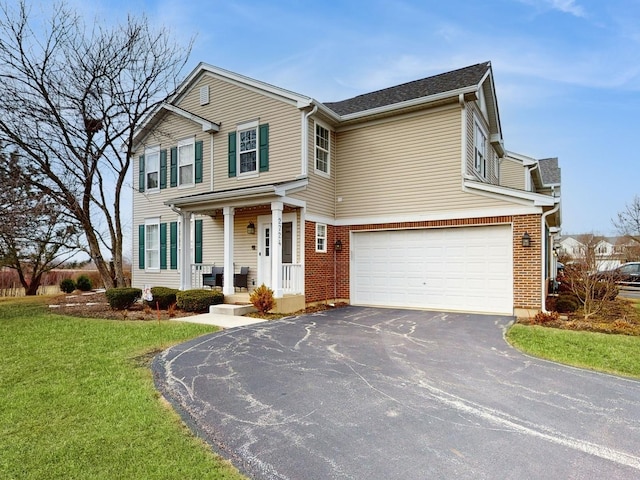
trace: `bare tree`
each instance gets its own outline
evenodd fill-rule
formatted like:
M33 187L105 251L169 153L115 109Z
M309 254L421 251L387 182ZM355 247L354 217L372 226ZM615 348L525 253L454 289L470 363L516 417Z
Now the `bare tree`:
M54 6L51 18L45 25L38 25L23 0L15 7L2 3L0 23L0 139L17 150L25 161L21 164L22 172L33 186L60 205L80 225L86 240L87 250L107 288L124 284L122 249L123 235L121 204L131 160L134 132L155 107L175 91L179 76L190 54L191 44L183 48L172 42L166 29L153 30L145 17L139 18L129 17L125 24L111 28L98 26L88 29L72 10L64 4Z
M44 274L60 266L79 251L79 231L54 201L42 193L34 190L20 174L18 161L15 154L7 155L0 151L0 175L4 180L3 187L0 191L0 213L2 220L0 224L0 265L16 270L20 283L24 287L26 295L36 295Z
M582 304L584 318L586 319L600 312L605 305L605 301L614 300L618 293L614 274L609 272L599 272L599 267L611 259L596 249L603 238L592 234L585 234L577 237L581 245L579 250L565 266L562 282L565 289L569 290Z
M626 204L625 209L617 214L617 217L613 221L614 226L616 227L620 234L625 236L640 244L640 196L636 195L630 204Z

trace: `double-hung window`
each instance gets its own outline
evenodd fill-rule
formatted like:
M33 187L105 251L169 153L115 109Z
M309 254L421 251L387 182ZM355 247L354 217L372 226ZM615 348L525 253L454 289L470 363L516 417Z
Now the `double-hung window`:
M160 169L160 147L153 147L145 150L144 161L145 161L146 185L147 190L154 190L159 189Z
M329 175L330 171L330 130L317 123L315 125L315 170L323 174Z
M195 156L194 151L194 144L192 139L189 139L178 142L178 186L190 186L194 184L194 160Z
M154 218L145 220L145 236L144 234L145 241L144 245L145 249L144 253L145 257L145 261L144 264L148 270L160 270L160 223L159 218Z
M327 251L327 228L326 224L316 223L316 252L320 252L323 253Z
M474 168L483 178L486 177L486 136L481 128L478 123L474 123Z
M258 122L252 122L238 127L237 135L238 141L239 175L250 173L257 172L258 146Z

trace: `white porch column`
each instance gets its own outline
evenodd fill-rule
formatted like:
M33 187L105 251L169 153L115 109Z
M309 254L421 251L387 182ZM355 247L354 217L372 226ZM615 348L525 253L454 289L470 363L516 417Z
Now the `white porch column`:
M282 273L282 228L283 202L271 202L272 220L272 237L271 260L272 264L271 287L274 293L274 298L283 298Z
M233 282L234 268L234 207L223 207L224 223L224 260L223 295L231 295L235 293Z
M187 211L182 211L181 214L179 238L180 244L180 257L178 260L180 267L180 289L184 291L192 288L192 275L191 242L191 223L192 213Z

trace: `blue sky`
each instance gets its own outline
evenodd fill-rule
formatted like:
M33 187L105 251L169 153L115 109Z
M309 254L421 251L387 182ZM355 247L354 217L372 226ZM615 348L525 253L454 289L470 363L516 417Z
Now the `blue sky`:
M640 190L640 162L633 141L638 138L640 105L640 2L636 0L447 0L339 1L273 0L267 1L169 0L71 0L86 21L121 22L128 13L145 13L153 24L167 26L181 43L195 36L194 48L185 75L201 61L246 75L324 101L334 101L484 61L492 61L505 144L508 150L540 158L559 156L563 183L563 233L584 233L615 234L611 220Z

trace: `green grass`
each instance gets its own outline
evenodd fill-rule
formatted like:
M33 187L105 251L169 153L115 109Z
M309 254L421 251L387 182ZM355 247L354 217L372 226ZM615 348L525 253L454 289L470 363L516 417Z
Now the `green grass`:
M214 327L177 322L131 322L74 318L50 314L40 299L0 300L0 453L0 479L244 479L229 463L214 455L202 441L193 436L155 390L149 366L151 354L188 339L214 331Z
M508 341L517 348L529 354L562 363L579 367L625 376L640 378L640 337L636 336L619 335L563 330L545 327L516 324L510 328L507 334Z

